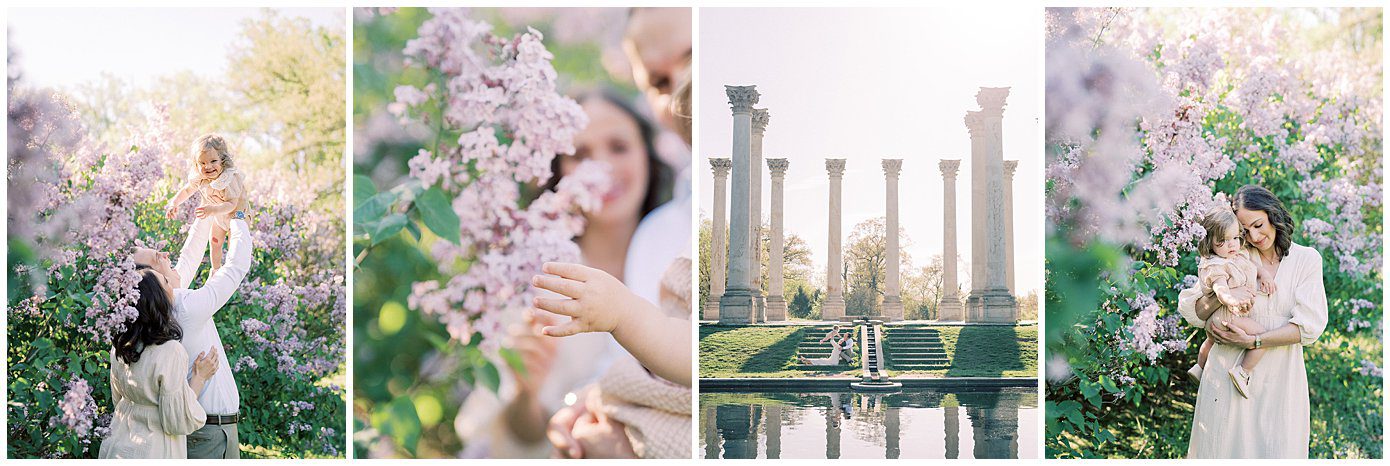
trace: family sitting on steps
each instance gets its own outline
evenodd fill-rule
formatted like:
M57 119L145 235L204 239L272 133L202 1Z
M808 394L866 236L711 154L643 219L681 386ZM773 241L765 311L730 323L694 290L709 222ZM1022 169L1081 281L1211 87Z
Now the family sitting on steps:
M802 365L825 366L839 365L841 361L852 364L856 342L853 335L853 329L842 335L839 325L835 325L818 343L830 341L832 346L832 350L828 357L811 359L798 355L797 359Z

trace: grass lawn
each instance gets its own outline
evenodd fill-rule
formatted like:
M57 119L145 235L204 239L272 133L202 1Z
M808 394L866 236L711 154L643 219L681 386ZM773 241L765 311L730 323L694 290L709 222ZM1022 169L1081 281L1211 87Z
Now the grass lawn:
M701 325L700 330L699 376L703 378L743 377L762 378L833 376L860 376L858 366L845 371L803 371L795 364L794 355L804 329L800 327L752 327ZM1035 324L1017 327L969 326L932 327L940 331L945 350L952 359L952 367L946 370L926 371L890 371L889 376L1014 377L1037 377L1037 348L1038 328Z

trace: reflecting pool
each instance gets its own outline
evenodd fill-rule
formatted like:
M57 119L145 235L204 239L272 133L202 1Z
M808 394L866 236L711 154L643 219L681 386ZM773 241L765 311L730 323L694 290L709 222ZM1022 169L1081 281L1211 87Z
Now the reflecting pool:
M704 458L1038 458L1038 396L1035 388L951 389L913 389L884 394L851 392L701 392L700 397L700 447Z

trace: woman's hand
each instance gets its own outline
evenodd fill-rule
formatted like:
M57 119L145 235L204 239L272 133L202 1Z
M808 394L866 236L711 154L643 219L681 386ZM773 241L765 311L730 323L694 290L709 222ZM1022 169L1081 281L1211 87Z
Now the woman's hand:
M219 364L219 353L218 348L214 347L207 351L200 353L194 362L193 372L195 377L199 377L205 380L209 379L218 370Z
M542 272L550 275L538 275L532 278L533 286L563 295L570 299L536 297L533 302L536 308L572 317L571 321L562 325L545 327L542 333L555 337L563 337L585 332L612 332L628 318L629 311L640 308L641 304L631 300L642 300L634 294L619 280L603 271L578 264L550 262L543 265Z
M1230 345L1253 350L1255 337L1247 333L1242 329L1236 326L1230 325L1227 321L1209 322L1206 329L1216 343Z
M546 435L554 447L557 455L562 458L573 459L584 458L584 450L573 434L575 425L579 418L588 415L586 403L582 399L570 406L563 407L552 416L548 424Z
M555 340L541 336L540 330L543 326L552 324L548 317L537 313L528 311L523 318L523 322L511 328L510 335L513 340L513 349L520 357L524 370L519 370L507 365L513 371L518 389L516 395L505 407L506 424L516 438L529 442L538 442L543 440L542 432L545 428L546 416L536 396L540 386L547 378L553 366L557 352Z
M610 419L600 413L590 410L575 421L571 434L582 447L584 458L609 458L630 459L637 458L630 441L626 434L625 425L621 422Z
M165 214L167 219L174 220L177 213L177 209L172 201L166 205L165 210Z

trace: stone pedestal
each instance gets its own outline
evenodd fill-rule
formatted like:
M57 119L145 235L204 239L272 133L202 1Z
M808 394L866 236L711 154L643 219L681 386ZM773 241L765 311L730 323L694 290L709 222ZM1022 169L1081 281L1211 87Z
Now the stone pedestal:
M822 303L821 319L826 320L839 320L845 316L845 301L843 295L843 275L841 240L841 218L842 214L841 201L841 189L842 179L845 167L845 159L826 159L826 168L829 175L829 238L827 272L826 280L827 284L826 296Z
M729 245L727 287L720 300L720 322L728 324L748 324L753 322L756 309L756 297L753 291L753 276L757 271L750 268L752 254L750 236L752 219L751 204L751 118L752 106L757 103L759 95L755 86L725 86L733 114L732 151L732 193L730 205Z
M786 158L769 158L767 162L771 178L770 228L771 232L769 247L769 280L766 316L768 321L787 321L787 302L784 296L784 243L783 220L783 184L785 173L789 164Z
M720 300L725 290L727 245L726 240L727 225L726 216L726 203L727 177L733 162L728 158L711 158L710 163L713 171L714 181L714 199L711 237L709 293L702 312L702 319L707 320L719 320L719 312Z
M902 159L884 159L881 164L885 174L886 198L886 247L887 251L885 279L885 293L882 308L882 318L886 321L899 321L904 319L904 308L901 300L899 227L898 210L898 181L902 163Z
M957 274L957 238L956 205L956 179L960 163L960 160L940 160L939 167L943 176L944 185L943 200L943 252L942 256L943 276L943 290L938 306L938 320L947 321L963 321L966 317L960 298Z
M768 320L766 314L766 292L763 285L763 265L762 195L763 138L766 127L770 120L770 116L767 110L754 108L752 112L752 149L751 203L752 221L750 235L752 256L750 257L753 282L752 290L754 294L756 308L754 322L760 323Z

